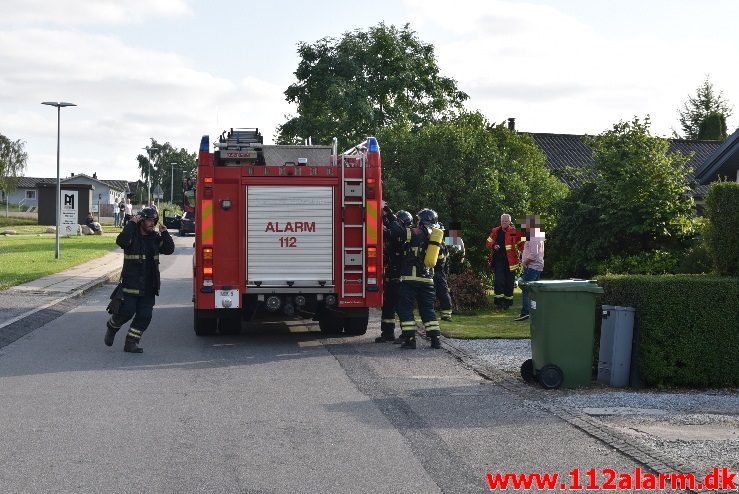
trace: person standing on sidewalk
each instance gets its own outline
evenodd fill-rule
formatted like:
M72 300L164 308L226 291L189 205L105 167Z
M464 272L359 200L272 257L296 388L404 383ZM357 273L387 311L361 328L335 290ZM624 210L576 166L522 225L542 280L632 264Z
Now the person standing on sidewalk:
M124 352L142 353L143 349L138 346L141 337L151 321L155 302L155 296L159 295L161 285L159 267L159 254L171 255L175 249L173 239L164 225L159 224L159 231L154 231L159 219L156 209L144 208L125 225L122 232L117 237L116 242L124 251L124 259L121 277L123 300L117 313L112 315L108 321L104 341L107 346L112 346L117 332L123 324L133 319L125 339Z
M544 232L540 231L540 222L538 216L527 216L525 223L520 225L527 230L527 234L528 240L525 242L522 255L523 273L521 281L526 282L530 282L539 280L544 266ZM527 286L522 286L522 308L519 316L514 319L516 321L523 321L529 319L530 302Z
M133 206L131 202L130 198L127 198L125 203L123 205L124 218L121 222L121 227L124 228L129 222L133 216Z
M113 207L114 223L114 227L119 227L120 223L120 203L118 199L116 197Z

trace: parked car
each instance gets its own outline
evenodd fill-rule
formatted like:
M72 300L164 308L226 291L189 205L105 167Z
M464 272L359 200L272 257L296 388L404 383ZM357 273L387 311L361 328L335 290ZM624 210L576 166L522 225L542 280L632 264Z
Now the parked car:
M195 234L195 212L185 212L181 219L181 223L179 231L179 235L182 236L186 235L189 233Z
M163 224L169 229L175 229L179 230L181 226L181 216L179 215L171 216L167 216L168 210L164 210L162 215L163 217Z

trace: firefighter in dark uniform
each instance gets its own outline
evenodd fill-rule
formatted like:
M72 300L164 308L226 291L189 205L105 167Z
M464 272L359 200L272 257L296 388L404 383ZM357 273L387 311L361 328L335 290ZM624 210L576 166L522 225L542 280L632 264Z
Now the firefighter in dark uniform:
M391 234L387 227L383 225L384 231L384 251L383 249L384 265L383 302L381 320L381 335L375 339L375 343L389 342L394 341L395 319L397 304L398 290L398 286L400 278L400 260L402 252L398 248L397 244L391 241ZM400 210L393 217L387 218L391 221L397 220L404 228L411 227L413 219L412 216L408 211Z
M173 239L164 225L159 224L159 231L154 231L160 216L154 208L144 208L126 224L121 232L117 237L116 242L124 251L124 259L121 280L123 292L123 300L117 313L113 314L107 322L107 329L104 340L107 346L112 346L117 332L123 324L133 319L125 339L124 352L140 353L144 350L137 345L151 320L156 296L160 294L159 254L171 255L175 249Z
M400 319L403 343L401 347L405 349L416 349L414 306L417 301L420 315L426 331L426 335L431 338L431 347L436 349L441 347L439 338L440 334L439 324L434 309L435 293L433 281L433 267L428 267L425 262L426 253L429 248L431 229L438 221L438 215L432 209L422 209L417 215L418 224L415 228L403 227L398 220L390 222L388 227L391 237L391 241L402 253L400 264L400 281L398 289L398 299L397 312ZM431 265L435 265L436 257Z
M434 268L434 285L436 294L436 298L439 302L439 310L441 320L448 321L452 321L452 299L448 287L447 276L449 271L448 254L448 248L445 243L441 243L437 264ZM439 228L443 229L443 225L438 225Z

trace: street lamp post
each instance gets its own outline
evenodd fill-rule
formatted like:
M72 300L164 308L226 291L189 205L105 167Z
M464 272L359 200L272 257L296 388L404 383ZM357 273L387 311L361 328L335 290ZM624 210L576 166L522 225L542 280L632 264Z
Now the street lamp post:
M56 107L58 111L57 132L57 181L56 202L56 206L55 210L56 214L56 220L55 235L56 239L55 248L55 259L60 259L60 239L59 232L61 224L60 212L61 206L60 166L60 107L77 106L76 104L67 102L42 102L42 104Z
M179 163L173 162L171 164L171 179L170 198L170 203L173 204L173 198L174 180L174 175L173 173L174 165Z
M147 156L149 160L149 172L147 178L148 199L147 208L151 203L151 173L152 169L151 168L152 152L161 150L159 148L154 146L152 147L147 147L141 148L147 151Z

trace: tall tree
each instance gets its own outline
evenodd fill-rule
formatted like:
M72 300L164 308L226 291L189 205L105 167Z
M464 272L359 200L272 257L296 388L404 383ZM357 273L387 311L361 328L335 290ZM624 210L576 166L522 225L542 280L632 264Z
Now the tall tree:
M339 39L328 37L311 44L301 43L298 49L301 60L295 73L297 82L289 86L285 93L287 101L297 104L297 116L291 117L278 128L277 141L281 143L297 143L311 136L313 141L328 143L334 136L339 138L341 146L349 146L384 127L397 124L417 125L448 114L461 108L468 95L458 89L455 79L440 76L433 45L422 42L407 24L401 29L381 23L366 30L347 32Z
M689 193L687 161L689 157L678 152L668 153L669 140L650 135L650 122L648 117L643 121L635 117L631 122L620 122L598 136L586 138L585 142L591 147L595 161L595 178L587 182L560 205L558 224L550 236L548 255L555 265L554 276L588 276L594 273L597 263L615 255L628 256L663 248L676 248L691 233L692 199Z
M700 124L697 138L700 140L724 140L727 136L727 130L726 119L724 115L717 112L709 113Z
M169 201L171 195L175 203L181 204L183 199L182 190L183 179L190 178L194 179L197 171L197 155L188 151L184 148L177 149L168 142L161 144L155 138L150 138L150 144L146 147L150 150L145 154L138 154L137 160L142 180L146 183L149 178L152 188L159 184L163 191L163 200ZM143 198L148 197L145 193ZM174 189L171 188L174 183ZM172 179L174 173L174 181Z
M710 119L712 114L718 114L723 116L724 126L723 134L719 133L716 137L712 134L710 138L721 139L726 139L725 120L732 115L733 110L729 103L723 96L723 91L716 92L712 83L707 76L704 81L696 90L695 96L688 96L688 98L679 110L679 119L685 138L690 139L701 139L701 127L707 119Z
M469 259L478 272L484 269L487 255L484 244L491 226L498 222L500 214L507 212L520 221L525 214L549 215L555 202L566 195L566 187L550 174L545 164L545 157L529 135L514 132L501 125L490 124L480 113L463 112L452 118L427 124L417 130L401 126L385 128L379 135L383 164L384 198L393 209L406 209L413 213L424 207L435 208L446 227L451 223L460 223Z
M0 189L7 193L16 189L18 179L26 170L28 156L25 150L25 142L21 140L12 141L0 133Z

